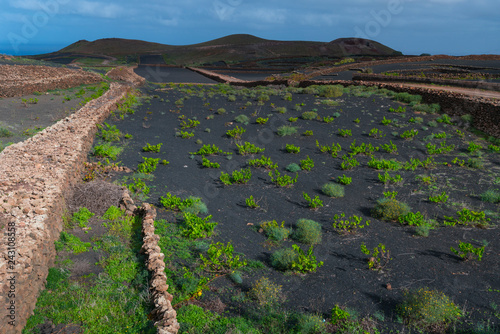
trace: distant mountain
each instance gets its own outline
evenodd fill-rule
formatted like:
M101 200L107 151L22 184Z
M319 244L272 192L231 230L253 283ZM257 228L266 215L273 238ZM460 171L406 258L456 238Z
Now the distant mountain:
M399 54L398 52L375 41L356 38L343 38L328 42L294 41L285 41L269 40L246 34L235 34L202 43L182 46L169 45L136 40L113 38L100 39L92 42L81 40L53 53L35 56L32 58L49 60L60 57L99 57L126 59L139 61L138 56L156 55L162 57L167 64L178 65L209 63L221 61L232 63L238 62L272 58L315 57L324 57L341 58L351 56L389 56Z

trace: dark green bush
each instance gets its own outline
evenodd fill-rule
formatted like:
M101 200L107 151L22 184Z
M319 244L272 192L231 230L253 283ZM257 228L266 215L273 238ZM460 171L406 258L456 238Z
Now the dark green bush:
M421 102L422 98L422 96L418 95L413 95L406 92L402 92L394 95L394 100L399 101L405 103L413 103L411 102L417 103L417 104Z
M386 221L397 221L400 216L408 214L410 211L410 207L406 203L398 201L399 200L388 198L383 198L378 200L376 205L372 211L372 215L376 218Z
M305 120L313 120L317 118L318 116L317 112L313 111L307 111L301 114L301 118Z
M248 116L242 114L242 115L237 116L235 119L236 122L239 123L247 125L248 124L250 120Z
M322 86L317 90L319 90L319 94L321 97L334 98L339 97L343 95L344 87L340 85L325 85L327 86Z
M279 250L272 254L271 259L271 263L274 268L285 271L290 269L292 266L292 264L298 260L298 254L292 249L288 248L284 248Z
M312 244L320 244L322 237L322 226L317 222L313 220L307 219L299 219L296 224L296 228L294 232L292 237L296 240L302 243L311 245Z
M291 135L297 133L297 128L292 126L288 126L284 125L284 126L279 127L277 131L277 134L282 137L284 136Z
M490 189L481 194L481 200L486 202L493 203L500 203L500 191L496 190Z
M286 168L287 171L295 173L301 170L301 168L298 164L294 163L290 163L292 164L289 164Z
M344 197L345 191L344 193L344 188L342 185L334 183L327 183L323 185L321 191L322 189L323 194L327 195L327 196L335 198Z

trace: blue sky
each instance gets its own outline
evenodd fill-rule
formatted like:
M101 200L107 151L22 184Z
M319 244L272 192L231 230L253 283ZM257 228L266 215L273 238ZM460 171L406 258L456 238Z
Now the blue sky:
M0 0L0 53L13 54L32 54L52 52L81 39L92 40L111 37L137 39L167 44L181 45L198 43L236 33L245 33L268 39L283 40L307 40L327 42L342 37L361 37L373 39L406 54L419 54L423 53L456 55L477 54L500 54L500 0L285 0L142 0Z

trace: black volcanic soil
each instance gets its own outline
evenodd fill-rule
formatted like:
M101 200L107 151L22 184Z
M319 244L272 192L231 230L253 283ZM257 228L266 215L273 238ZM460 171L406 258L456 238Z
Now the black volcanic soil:
M320 99L308 94L294 94L291 102L274 95L264 106L258 106L254 99L238 96L236 102L228 102L227 97L215 94L214 98L191 96L180 109L173 103L188 94L175 89L161 92L147 88L145 94L158 95L122 121L107 121L134 137L119 158L125 166L134 169L144 156L169 160L169 166L158 165L153 181L146 181L151 190L149 202L160 207L159 198L168 192L184 198L190 195L202 197L218 225L213 241L232 242L237 252L243 253L246 258L265 262L266 270L243 275L243 285L237 286L224 277L212 283L231 313L245 315L245 305L231 300L231 292L240 289L247 291L253 282L263 275L282 285L287 297L286 306L296 310L322 313L326 318L336 304L354 309L362 315L384 314L385 321L378 324L382 332L405 329L397 321L395 306L401 302L405 289L414 289L425 286L442 291L467 312L462 328L472 328L478 323L488 321L499 330L494 305L500 305L500 278L499 274L500 234L497 226L487 229L464 227L436 227L427 238L416 236L413 228L374 219L370 212L384 191L398 191L397 199L408 203L414 212L419 211L439 222L466 206L475 210L489 210L493 223L498 224L499 205L481 202L480 194L487 190L500 188L500 154L483 152L484 169L461 168L451 162L455 157L468 160L467 147L471 140L487 145L467 131L464 140L456 135L456 127L439 123L438 127L427 127L427 123L439 116L416 114L409 106L404 114L388 113L389 107L398 108L401 104L375 94L367 98L345 95L337 99L341 106L329 107L318 103ZM323 225L323 241L314 247L315 256L325 264L314 273L303 275L284 274L270 267L270 254L282 247L290 247L295 241L286 241L281 245L271 245L253 226L264 220L285 221L286 227L293 227L298 218L314 219ZM400 170L389 175L400 174L404 180L403 185L385 186L378 179L379 171L367 167L369 157L357 156L360 166L348 171L340 170L341 156L350 152L349 146L355 139L357 145L370 143L375 146L392 142L397 145L399 154L395 155L380 151L373 154L377 158L394 159L405 162L412 158L427 159L425 143L439 144L442 140L427 137L444 131L451 136L445 142L457 146L451 154L434 156L437 162L445 162L434 169ZM266 171L252 168L252 180L246 185L223 186L218 179L222 170L228 172L247 167L247 160L253 157L239 155L234 141L224 134L235 127L234 118L241 114L249 116L251 120L248 125L237 124L247 130L241 139L265 148L264 154L278 164L280 173L295 175L284 170L288 164L310 157L316 164L312 171L300 171L297 184L291 188L279 188L272 184ZM370 226L351 236L341 236L332 228L333 214L359 215L371 221ZM368 269L365 255L360 250L361 242L372 248L383 242L390 251L392 259L386 269L379 273ZM198 150L197 139L233 153L232 158L216 156L208 159L221 164L221 169L206 169L201 166L201 157L189 154ZM484 242L488 244L482 261L464 262L450 251L450 247L457 247L459 241L469 242L477 246ZM331 199L322 194L320 187L344 174L353 178L352 184L345 186L345 198ZM180 115L200 120L193 139L176 138ZM331 125L315 120L303 120L293 106L301 103L303 112L315 109L321 117L341 113ZM289 117L299 117L297 135L278 137L275 129L286 124ZM315 144L316 139L321 145L341 144L343 150L337 158L319 152ZM314 212L307 208L301 192L322 198L325 206ZM429 195L437 195L444 191L450 196L446 204L436 204L428 201ZM245 199L251 195L260 200L261 210L252 210L245 206ZM146 144L164 143L160 154L141 152ZM420 132L412 142L402 139L398 135L409 129L416 129ZM383 139L374 139L366 134L376 126L387 134ZM419 175L434 175L436 181L431 187L415 179ZM302 148L299 154L285 153L285 144L293 144ZM384 126L379 123L384 117L397 120L397 126ZM343 138L337 135L339 129L352 129L352 137ZM408 123L410 117L424 117L423 125ZM256 117L270 117L268 125L255 124ZM228 113L206 120L219 108L225 108ZM288 111L284 114L277 113L271 104L277 107L285 106ZM171 215L159 209L159 218L175 219ZM300 135L307 130L314 130L314 137ZM208 292L201 298L211 298L215 292ZM253 106L244 107L249 100ZM194 86L185 88L199 90Z
M204 84L217 83L217 82L202 75L187 69L181 68L172 67L156 66L144 66L140 65L133 71L137 74L143 77L147 80L152 82L163 83L173 82L176 83L202 83Z

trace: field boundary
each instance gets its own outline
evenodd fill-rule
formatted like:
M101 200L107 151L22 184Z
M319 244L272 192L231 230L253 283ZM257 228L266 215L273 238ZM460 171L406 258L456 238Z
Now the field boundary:
M40 291L45 284L49 267L53 264L55 257L54 241L58 239L63 226L63 214L66 208L65 199L73 185L79 180L97 129L96 125L102 123L130 89L129 85L112 83L109 90L101 97L88 103L77 112L47 128L28 140L9 146L0 153L0 169L2 173L0 180L0 228L2 232L0 271L1 310L0 332L8 334L20 333L34 309Z

